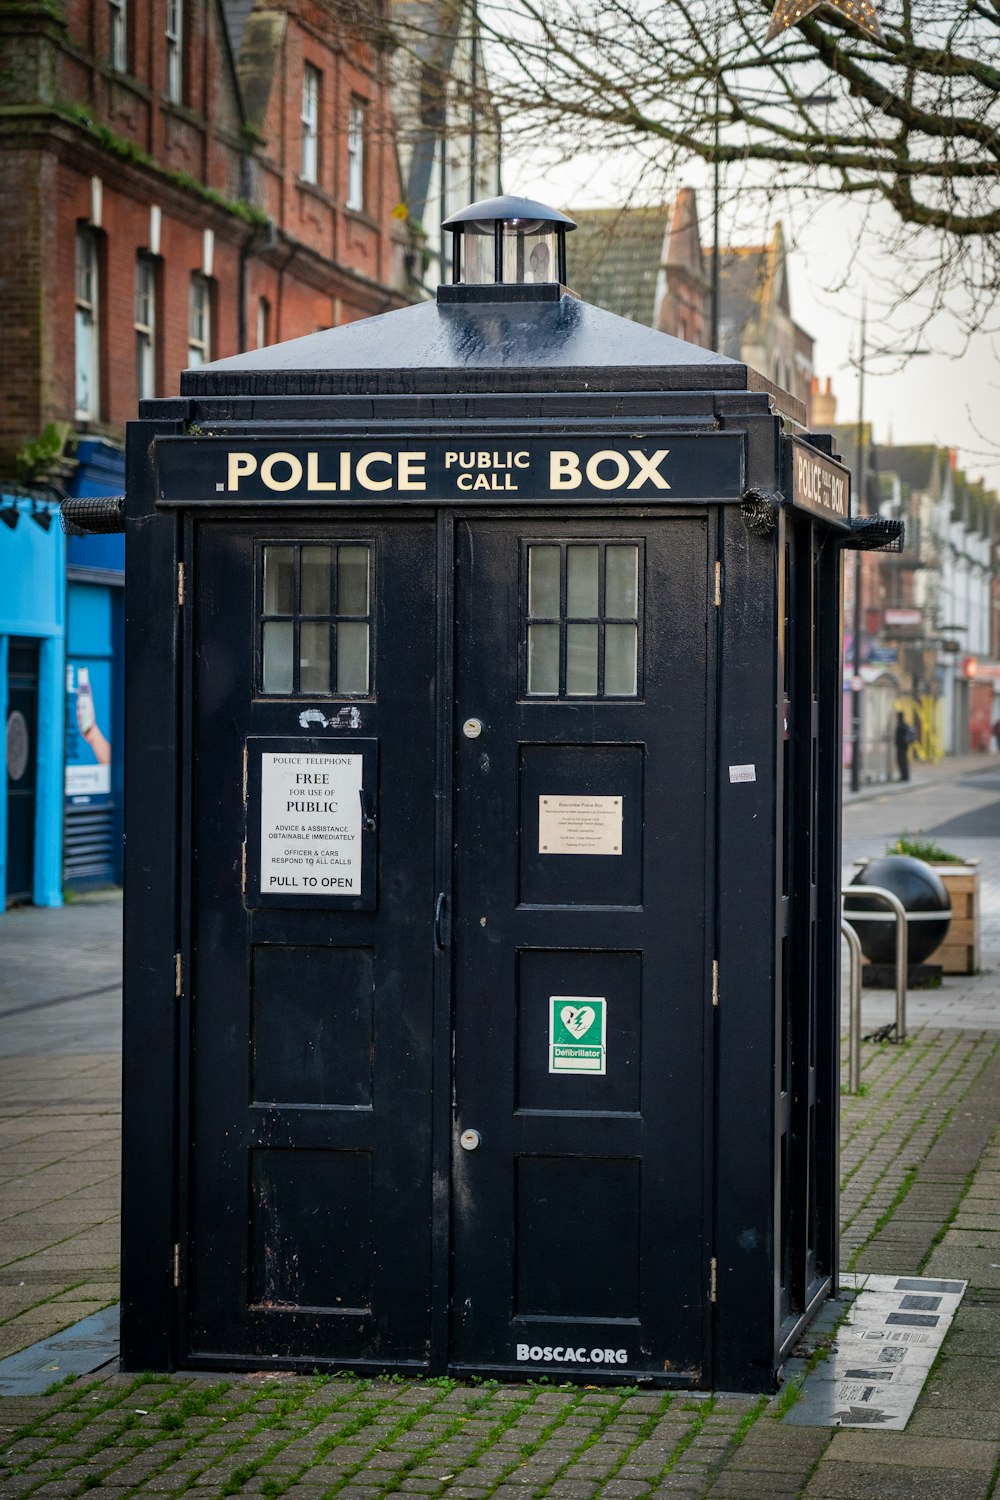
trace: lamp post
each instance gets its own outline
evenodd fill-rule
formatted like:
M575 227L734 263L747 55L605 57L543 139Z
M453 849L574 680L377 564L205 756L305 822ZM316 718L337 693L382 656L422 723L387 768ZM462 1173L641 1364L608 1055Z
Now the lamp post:
M860 785L861 757L861 705L862 683L861 679L862 577L861 550L855 552L854 565L854 580L851 704L851 742L852 748L850 786L852 792L858 792ZM863 297L861 314L858 411L855 459L859 497L858 502L860 515L865 512L866 490L864 410L865 341L866 329L866 298Z

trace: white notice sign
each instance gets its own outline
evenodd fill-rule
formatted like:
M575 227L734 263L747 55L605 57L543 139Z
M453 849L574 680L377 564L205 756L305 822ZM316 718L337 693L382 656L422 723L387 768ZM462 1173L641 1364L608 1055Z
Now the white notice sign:
M260 890L262 894L285 892L298 895L360 895L362 882L361 793L363 782L363 756L359 754L263 753L261 779L261 835Z
M539 796L539 854L620 855L622 851L622 797L604 796Z

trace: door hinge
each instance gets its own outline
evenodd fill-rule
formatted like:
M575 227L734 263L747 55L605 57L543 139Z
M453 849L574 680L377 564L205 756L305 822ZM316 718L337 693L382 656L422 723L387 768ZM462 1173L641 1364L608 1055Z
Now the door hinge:
M246 892L246 876L247 854L246 840L244 840L241 847L241 894L245 896Z
M712 961L712 1003L713 1007L718 1007L719 1003L719 964L717 958Z
M182 561L177 564L177 600L178 606L183 606L185 599L185 565Z
M180 1256L180 1242L174 1244L173 1249L173 1287L179 1288L181 1279Z
M717 1299L717 1259L713 1256L710 1260L710 1282L709 1299L711 1303L716 1303Z
M721 606L722 598L722 566L721 561L716 561L714 567L714 605L717 607Z
M245 744L242 754L242 793L244 810L246 810L248 803L248 748Z
M180 998L182 994L183 966L182 961L182 954L178 951L174 956L175 980L175 997Z

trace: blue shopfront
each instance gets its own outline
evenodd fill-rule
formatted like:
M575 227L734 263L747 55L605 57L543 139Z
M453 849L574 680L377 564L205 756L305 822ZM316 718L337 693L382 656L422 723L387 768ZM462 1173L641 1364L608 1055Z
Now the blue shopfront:
M66 711L64 803L64 882L69 889L121 883L123 772L122 737L124 705L123 647L124 539L122 535L70 536L67 543L66 592ZM74 497L103 496L123 493L124 471L122 452L101 439L82 439L76 449L77 466L69 489Z
M57 907L62 901L62 846L65 647L65 539L60 528L57 503L43 495L0 493L0 666L0 721L6 726L4 795L0 800L0 908L23 903Z

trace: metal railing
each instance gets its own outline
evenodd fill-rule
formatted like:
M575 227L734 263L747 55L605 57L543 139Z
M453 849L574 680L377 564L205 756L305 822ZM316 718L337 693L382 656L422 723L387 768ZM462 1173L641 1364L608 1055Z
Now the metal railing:
M860 1089L861 1052L862 949L857 933L847 920L843 919L841 923L841 933L848 944L850 966L849 1041L849 1067L848 1092L856 1095Z
M882 887L863 885L851 885L842 889L842 896L863 895L881 900L894 914L896 930L895 972L895 1040L900 1043L906 1039L906 1008L908 931L906 910L897 896ZM849 1052L849 1092L856 1093L860 1084L861 1000L861 980L860 941L851 923L870 914L860 911L843 911L840 931L848 942L851 961L850 977Z

